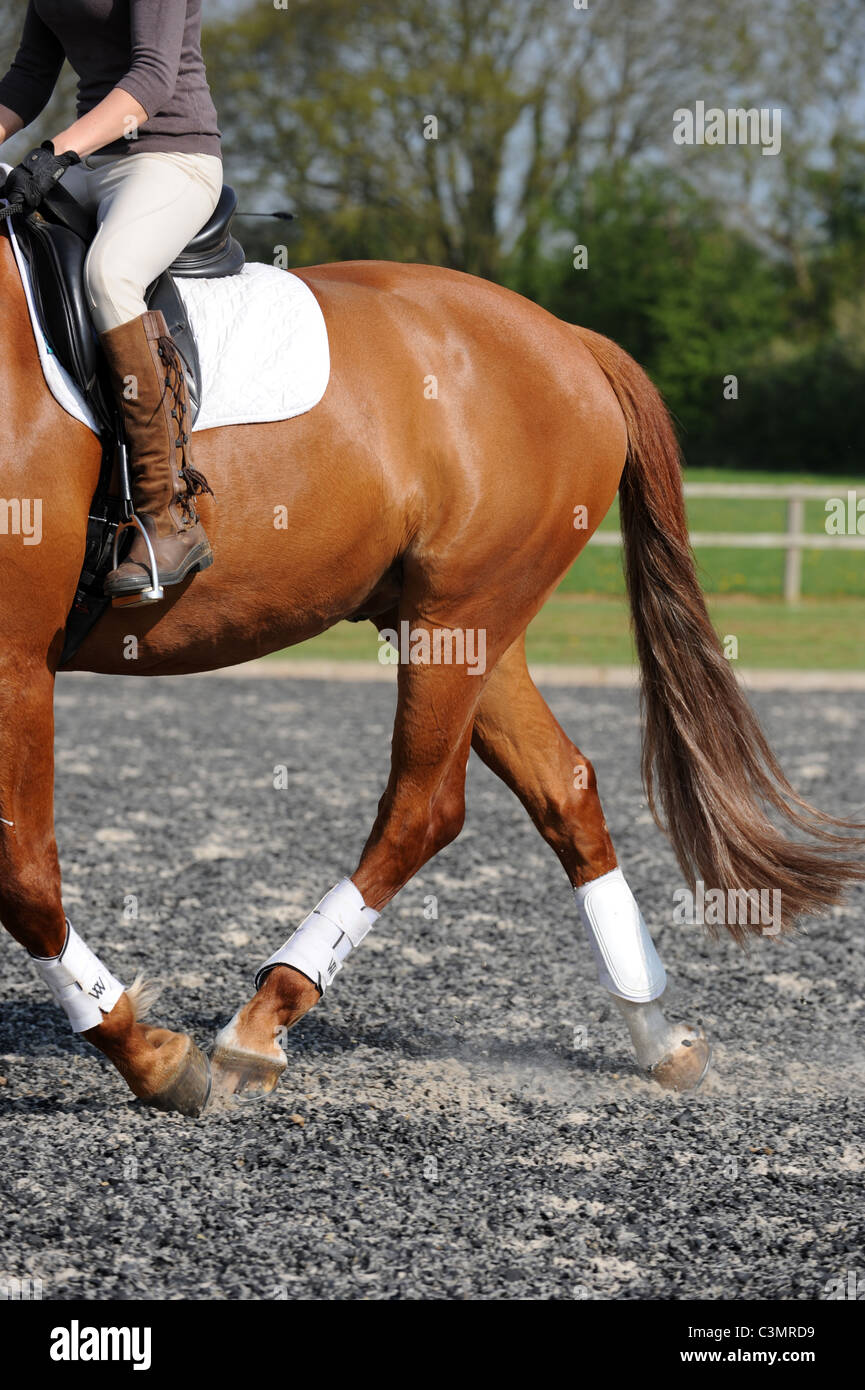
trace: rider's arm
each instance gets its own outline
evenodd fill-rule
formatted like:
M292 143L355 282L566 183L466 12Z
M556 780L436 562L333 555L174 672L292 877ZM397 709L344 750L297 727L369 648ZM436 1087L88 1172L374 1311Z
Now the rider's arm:
M40 19L31 0L27 10L21 42L12 66L0 83L0 142L34 121L47 104L53 92L65 57L63 48L56 37Z
M179 74L187 11L186 0L130 0L131 62L126 75L116 84L139 102L149 118L159 115L173 96Z
M55 153L60 154L73 150L83 158L121 137L134 138L137 127L162 111L173 95L179 72L186 19L186 0L130 0L131 63L127 72L107 97L53 140Z
M17 114L8 107L4 105L0 105L0 146L6 140L23 128L23 121Z
M64 131L55 136L53 143L55 155L60 155L74 150L82 159L123 137L133 139L137 130L147 119L147 112L139 102L118 85L98 104Z

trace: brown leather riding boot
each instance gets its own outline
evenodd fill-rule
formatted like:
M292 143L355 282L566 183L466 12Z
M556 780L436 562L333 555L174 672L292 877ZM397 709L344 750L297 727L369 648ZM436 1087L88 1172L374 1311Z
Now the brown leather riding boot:
M204 477L192 467L190 445L191 410L182 361L161 312L149 312L101 335L115 394L122 411L129 446L131 486L135 511L148 533L155 555L161 585L177 585L190 573L210 567L213 553L196 511L194 496L211 490ZM130 598L152 586L145 538L137 530L126 558L106 579L104 590L109 597Z

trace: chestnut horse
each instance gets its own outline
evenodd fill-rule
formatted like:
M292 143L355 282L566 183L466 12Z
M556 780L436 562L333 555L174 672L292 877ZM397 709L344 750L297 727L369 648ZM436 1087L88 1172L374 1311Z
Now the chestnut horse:
M513 789L577 888L615 869L616 858L589 763L558 725L528 674L524 653L525 629L574 561L620 491L627 577L641 667L645 719L644 778L687 879L721 887L767 885L782 892L785 924L837 901L843 881L863 876L858 861L842 858L837 823L799 801L782 776L721 651L701 596L688 543L677 445L662 401L640 368L612 342L563 322L512 292L463 274L417 265L348 262L298 271L322 305L330 336L333 375L323 401L308 414L288 421L209 430L195 435L196 462L216 494L199 500L216 563L151 606L106 612L71 663L71 669L112 674L184 674L233 665L311 638L344 618L363 615L382 628L472 630L486 635L486 670L432 660L400 664L390 776L352 881L368 907L378 911L462 828L466 764L471 747ZM53 692L66 622L82 564L88 510L101 463L95 435L64 413L46 388L8 235L0 236L0 307L5 349L0 366L2 489L5 498L42 499L42 544L25 546L20 536L0 534L0 920L33 956L57 957L66 932L53 819ZM135 1095L196 1114L205 1102L204 1057L189 1037L141 1022L138 990L129 990L85 1037L113 1061ZM287 966L272 970L234 1021L230 1047L214 1055L223 1092L268 1090L285 1062L274 1038L318 1001L319 990L304 974ZM706 1070L707 1049L691 1030L668 1026L657 1006L621 1003L642 1063L665 1057L656 1079L683 1089ZM794 842L767 818L767 804L793 827L812 831L808 843ZM137 662L124 659L128 635L138 638ZM277 508L287 508L288 528L273 525Z

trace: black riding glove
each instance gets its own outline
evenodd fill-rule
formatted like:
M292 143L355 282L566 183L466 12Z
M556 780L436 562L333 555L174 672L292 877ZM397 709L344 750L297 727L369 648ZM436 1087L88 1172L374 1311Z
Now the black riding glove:
M38 148L31 151L22 162L9 173L2 193L11 203L23 203L26 211L32 211L38 207L44 197L70 166L80 162L80 157L72 151L59 156L55 155L52 142L48 139Z

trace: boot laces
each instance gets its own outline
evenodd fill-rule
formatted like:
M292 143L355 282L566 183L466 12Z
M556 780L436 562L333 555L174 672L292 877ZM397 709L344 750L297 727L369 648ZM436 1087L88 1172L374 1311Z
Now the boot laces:
M166 366L162 396L163 403L169 393L174 407L171 411L172 418L176 421L178 433L175 446L181 453L181 466L178 471L178 475L185 485L185 490L180 500L181 509L193 521L197 520L194 497L205 493L214 494L205 476L197 469L193 467L189 458L189 435L185 428L185 379L182 358L171 336L159 336L158 341L159 353Z

